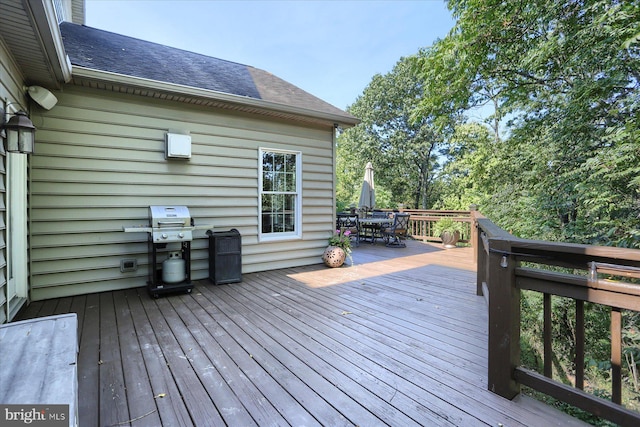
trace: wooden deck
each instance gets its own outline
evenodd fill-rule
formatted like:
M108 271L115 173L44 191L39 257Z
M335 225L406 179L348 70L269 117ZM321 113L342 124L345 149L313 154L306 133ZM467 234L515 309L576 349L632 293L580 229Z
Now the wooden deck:
M522 426L583 425L576 420L524 396L510 402L486 390L487 308L484 298L475 295L475 271L470 247L443 251L436 245L410 242L405 250L365 244L353 250L354 265L332 270L320 265L244 275L242 283L217 286L201 281L190 295L173 295L153 300L143 288L32 303L20 318L77 312L79 323L79 426L287 426L379 426L464 426L487 425Z

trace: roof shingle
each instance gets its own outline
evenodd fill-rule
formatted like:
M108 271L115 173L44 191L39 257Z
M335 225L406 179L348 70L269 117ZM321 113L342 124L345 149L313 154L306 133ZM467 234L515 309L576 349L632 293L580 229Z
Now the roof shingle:
M294 107L343 116L351 119L355 119L340 109L265 71L237 63L203 55L69 22L62 22L60 27L66 52L69 56L72 64L91 69L147 79L252 98Z

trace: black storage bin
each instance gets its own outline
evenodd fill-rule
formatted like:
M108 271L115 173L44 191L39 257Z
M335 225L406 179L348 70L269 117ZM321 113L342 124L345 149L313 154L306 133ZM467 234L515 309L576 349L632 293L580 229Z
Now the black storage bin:
M241 245L241 236L238 230L233 229L223 232L214 232L210 230L206 231L209 238L209 278L215 285L222 284L241 282L242 278Z

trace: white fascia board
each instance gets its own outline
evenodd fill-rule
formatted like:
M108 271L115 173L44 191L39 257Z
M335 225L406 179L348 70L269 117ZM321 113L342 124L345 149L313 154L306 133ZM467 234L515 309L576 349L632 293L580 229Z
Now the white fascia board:
M57 80L62 83L70 82L72 76L71 72L72 68L71 63L65 51L62 36L60 30L53 0L33 0L26 3L33 18L34 28L42 46L48 61Z

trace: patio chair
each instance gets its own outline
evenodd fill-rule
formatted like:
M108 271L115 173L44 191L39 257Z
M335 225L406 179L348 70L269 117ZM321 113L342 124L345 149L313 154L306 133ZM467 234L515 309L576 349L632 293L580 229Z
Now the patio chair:
M399 247L403 248L407 246L402 239L406 239L408 232L408 225L410 214L396 213L394 216L394 220L392 225L381 230L383 238L387 247Z
M339 214L337 218L336 229L342 231L350 231L350 239L355 242L356 246L360 245L359 244L360 238L360 232L359 234L360 227L358 222L358 218L357 214L351 214L347 215Z

